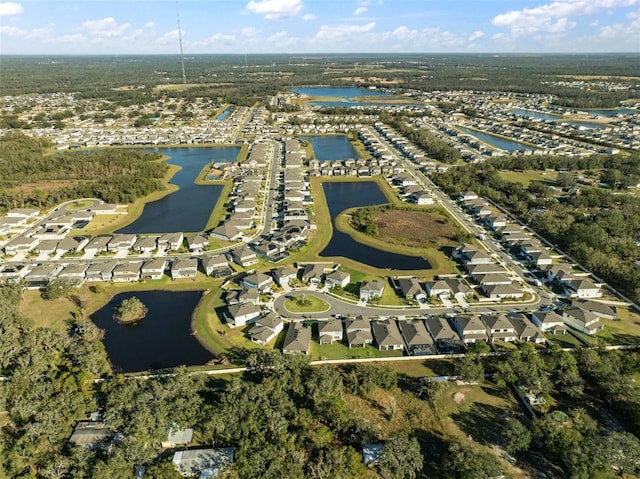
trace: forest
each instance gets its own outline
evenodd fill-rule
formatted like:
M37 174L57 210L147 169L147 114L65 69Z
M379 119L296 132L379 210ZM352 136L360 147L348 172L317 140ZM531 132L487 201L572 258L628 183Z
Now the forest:
M640 197L630 193L621 193L629 186L636 186L640 177L640 157L637 153L627 156L596 155L578 160L559 157L519 157L494 160L452 168L444 173L433 175L432 179L450 196L455 197L462 191L471 190L503 207L551 242L557 245L579 263L635 301L640 300L640 272L632 264L640 254L637 242L640 235ZM556 183L532 182L526 189L522 183L504 180L500 175L500 171L527 170L553 169L561 172ZM595 184L578 184L577 179L587 173L595 179ZM599 183L608 184L609 188L599 187Z
M138 198L166 188L164 178L169 168L158 153L147 152L141 149L124 149L114 148L86 151L63 151L52 153L46 139L40 139L28 136L18 132L10 132L0 138L0 169L3 173L0 182L0 212L19 207L47 208L68 200L80 198L98 198L108 203L131 203Z
M239 105L266 104L266 97L295 86L315 85L354 86L354 77L364 78L357 86L385 86L367 78L375 77L396 82L401 88L428 91L470 90L552 94L558 96L558 105L576 108L594 108L617 107L622 100L640 97L637 82L623 77L636 77L640 67L640 56L631 54L621 56L612 54L568 55L484 55L480 54L312 55L284 55L195 55L186 60L186 73L189 85L184 90L163 90L164 94L187 98L208 97ZM0 95L10 95L61 92L73 92L80 98L102 98L118 104L144 104L154 100L153 87L183 83L179 56L164 55L130 56L70 56L50 57L0 56ZM551 80L583 75L609 77L628 85L628 89L611 92L594 88L580 89L554 84Z

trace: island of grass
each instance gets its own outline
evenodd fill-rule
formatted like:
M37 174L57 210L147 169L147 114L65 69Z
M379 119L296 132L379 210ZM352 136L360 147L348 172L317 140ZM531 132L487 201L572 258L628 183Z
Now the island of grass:
M148 309L146 305L141 300L134 296L130 297L132 298L125 299L117 306L114 309L114 314L113 316L115 320L121 323L134 323L141 320L146 316Z
M330 310L330 305L325 301L317 297L303 294L298 294L300 295L291 296L286 299L284 305L287 310L293 313L307 313L324 312Z
M349 224L356 230L386 243L415 248L436 248L449 247L472 240L472 235L462 229L440 207L423 208L419 209L392 204L388 204L355 209L350 212Z

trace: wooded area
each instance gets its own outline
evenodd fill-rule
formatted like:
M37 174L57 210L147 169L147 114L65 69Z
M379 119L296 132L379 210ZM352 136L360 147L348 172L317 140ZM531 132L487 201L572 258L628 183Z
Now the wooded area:
M2 175L0 182L0 211L21 207L47 208L68 200L80 198L97 198L109 203L131 203L136 199L157 191L161 191L167 188L163 180L169 167L161 158L161 154L148 152L141 149L127 149L113 148L84 151L62 151L53 153L49 150L47 141L12 131L0 139L0 168ZM52 188L52 184L61 186Z

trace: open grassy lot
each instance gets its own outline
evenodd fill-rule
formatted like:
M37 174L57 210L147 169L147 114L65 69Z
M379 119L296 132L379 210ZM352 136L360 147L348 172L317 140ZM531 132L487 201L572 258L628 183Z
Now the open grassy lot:
M500 171L499 176L505 181L522 183L526 189L532 181L549 182L553 183L557 179L558 173L556 172L550 172L535 170L526 170L522 171Z
M600 319L604 325L604 329L596 334L596 337L607 345L640 345L640 314L627 307L617 307L618 320Z

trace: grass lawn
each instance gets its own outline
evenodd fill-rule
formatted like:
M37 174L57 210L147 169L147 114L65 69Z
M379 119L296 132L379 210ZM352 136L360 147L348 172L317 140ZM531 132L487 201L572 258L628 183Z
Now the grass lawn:
M61 298L54 300L46 301L42 298L39 290L26 290L23 295L23 299L20 305L20 313L25 317L33 321L35 327L46 327L59 330L67 330L67 321L72 318L72 312L76 311L78 307L74 302L67 298Z
M600 319L604 325L604 329L596 334L597 338L610 345L635 345L640 344L640 314L628 308L619 307L617 310L618 320Z
M287 299L286 298L284 305L287 310L293 313L310 312L323 312L330 309L330 304L315 296L305 295L303 300L303 295L296 295Z
M572 335L568 333L562 334L546 334L546 338L550 341L564 348L574 348L584 346L581 342Z
M558 174L557 172L549 172L534 170L526 170L522 171L499 171L499 176L505 181L522 183L526 189L532 181L551 182L555 182Z

